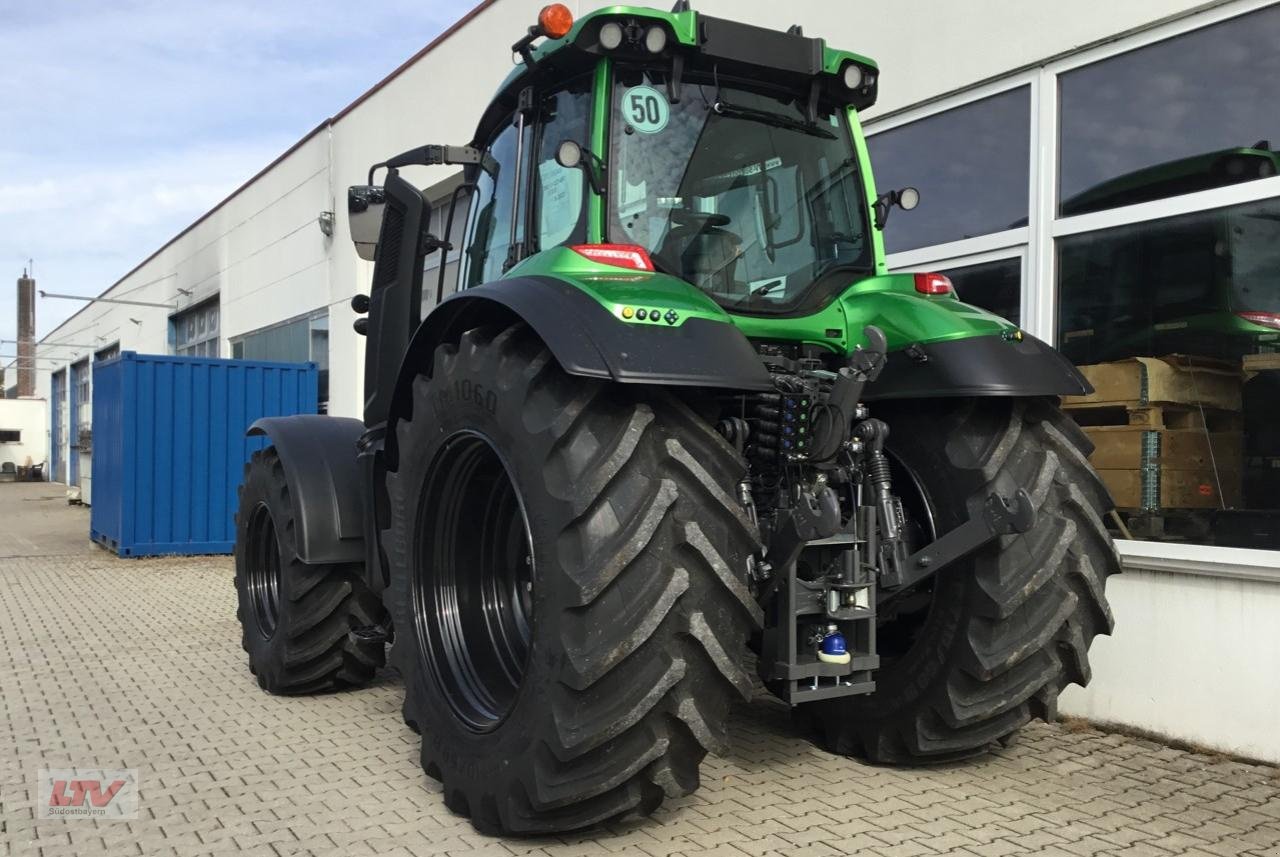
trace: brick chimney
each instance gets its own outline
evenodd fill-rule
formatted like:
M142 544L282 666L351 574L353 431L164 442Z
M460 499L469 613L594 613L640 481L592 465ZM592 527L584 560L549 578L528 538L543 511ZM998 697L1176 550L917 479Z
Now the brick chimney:
M35 396L35 280L28 276L26 269L17 282L18 347L17 352L17 393L18 397Z

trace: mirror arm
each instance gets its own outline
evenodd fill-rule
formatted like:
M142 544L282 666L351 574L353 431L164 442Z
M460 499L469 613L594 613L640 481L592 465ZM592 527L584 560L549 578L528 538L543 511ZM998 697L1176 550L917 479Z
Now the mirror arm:
M603 194L605 181L604 176L604 162L588 148L572 139L564 139L558 147L555 159L557 164L565 169L575 169L584 172L592 191L598 194ZM568 155L564 154L567 147Z
M668 81L668 100L673 104L679 103L682 93L683 85L684 55L678 51L672 55L672 69Z
M818 116L819 99L821 94L821 85L822 81L820 77L814 77L810 85L810 90L808 100L806 104L806 115L807 123L812 126L817 124Z
M546 34L540 25L530 26L525 36L512 45L511 50L513 54L518 54L527 68L531 70L536 67L537 62L532 53L532 43L538 38Z
M605 192L605 165L604 161L588 149L584 149L587 159L587 163L583 165L591 188L597 194L602 196Z
M877 230L882 231L887 223L892 206L890 195L895 193L891 191L877 198L873 206L875 215L874 226Z
M385 167L389 170L412 165L428 166L437 165L462 165L479 164L483 162L484 156L480 150L472 146L457 146L433 144L411 149L385 161L371 165L367 184L374 185L373 176L378 168Z

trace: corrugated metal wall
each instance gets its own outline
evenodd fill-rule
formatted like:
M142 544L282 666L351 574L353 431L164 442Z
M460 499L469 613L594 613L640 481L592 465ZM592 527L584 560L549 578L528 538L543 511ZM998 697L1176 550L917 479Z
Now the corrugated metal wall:
M318 373L314 364L293 364L123 353L117 358L93 366L94 505L91 510L91 537L121 556L168 554L230 553L233 547L237 488L250 454L264 445L264 439L244 437L247 427L261 417L317 412Z

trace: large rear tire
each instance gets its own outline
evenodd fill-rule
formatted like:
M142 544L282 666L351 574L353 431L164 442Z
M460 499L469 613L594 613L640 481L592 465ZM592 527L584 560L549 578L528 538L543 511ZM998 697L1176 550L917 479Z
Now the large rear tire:
M1019 487L1027 489L1037 509L1037 522L1029 532L1000 538L967 561L945 568L926 586L900 600L877 624L882 661L874 694L809 704L801 708L831 751L886 763L939 763L969 757L1007 739L1032 718L1054 719L1058 694L1068 683L1086 684L1090 676L1088 649L1095 635L1110 633L1114 623L1104 592L1106 577L1119 571L1119 559L1101 518L1113 507L1108 492L1086 460L1093 445L1053 402L1044 400L974 399L939 403L875 406L875 414L891 426L889 449L895 464L895 484L924 542L961 524L994 491L1009 497Z
M421 763L428 774L442 782L445 804L488 834L567 832L619 817L652 813L665 796L686 795L699 785L698 765L707 751L722 748L730 703L751 693L745 643L761 616L745 585L747 561L759 535L734 498L746 465L692 410L665 392L567 376L533 332L518 324L506 329L474 329L436 350L431 373L414 380L411 416L395 425L395 466L387 481L391 522L383 538L392 574L386 599L398 632L390 656L405 680L404 718L422 734Z
M378 625L382 612L380 601L366 586L360 564L309 565L299 561L295 547L295 528L287 478L274 446L254 452L239 490L240 506L236 517L235 578L243 647L249 656L249 665L260 686L274 694L303 694L361 686L371 681L384 660L385 647L381 640L355 637L350 632L355 628Z

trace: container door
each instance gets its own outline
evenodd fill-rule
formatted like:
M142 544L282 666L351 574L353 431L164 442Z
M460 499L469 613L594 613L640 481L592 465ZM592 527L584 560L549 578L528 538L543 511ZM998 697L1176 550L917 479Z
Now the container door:
M65 369L52 374L52 397L50 447L50 480L56 482L65 483L66 476L64 450L65 436L67 379Z

